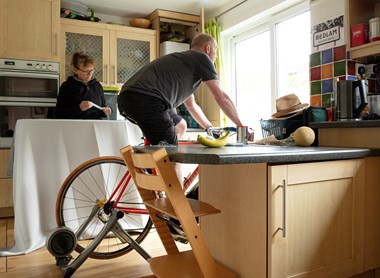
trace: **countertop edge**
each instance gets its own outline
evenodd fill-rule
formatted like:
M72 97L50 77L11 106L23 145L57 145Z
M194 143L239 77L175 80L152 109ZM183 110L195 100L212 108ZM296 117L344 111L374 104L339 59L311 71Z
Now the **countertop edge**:
M178 149L177 147L167 147L166 149L172 162L191 164L202 164L213 165L234 164L263 163L274 164L308 162L353 159L364 158L370 156L380 156L380 150L374 150L363 148L322 148L318 151L319 148L313 149L309 151L298 152L280 152L282 151L263 153L233 154L193 153L187 153ZM159 147L134 147L135 151L142 152L156 149Z
M308 124L312 128L357 128L376 127L380 127L380 120L348 120L350 121L345 121L317 122L312 122Z

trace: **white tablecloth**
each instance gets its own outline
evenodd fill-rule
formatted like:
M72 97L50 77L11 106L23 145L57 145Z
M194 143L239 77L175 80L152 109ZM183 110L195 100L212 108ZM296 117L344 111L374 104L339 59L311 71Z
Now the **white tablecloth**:
M31 252L45 245L45 239L48 233L56 227L55 214L55 201L61 185L70 172L82 163L92 158L107 155L115 155L120 156L120 149L128 144L137 145L141 143L141 132L139 128L127 121L75 120L18 120L16 126L14 140L13 189L13 196L15 216L14 230L15 244L12 248L0 249L0 256L24 254Z

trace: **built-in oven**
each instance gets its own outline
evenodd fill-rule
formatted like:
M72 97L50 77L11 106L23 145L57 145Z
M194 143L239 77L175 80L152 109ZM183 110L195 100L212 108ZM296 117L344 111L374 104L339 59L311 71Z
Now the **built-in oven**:
M0 147L10 147L16 123L18 119L41 119L53 117L59 88L59 63L55 62L18 60L12 59L6 59L0 58Z

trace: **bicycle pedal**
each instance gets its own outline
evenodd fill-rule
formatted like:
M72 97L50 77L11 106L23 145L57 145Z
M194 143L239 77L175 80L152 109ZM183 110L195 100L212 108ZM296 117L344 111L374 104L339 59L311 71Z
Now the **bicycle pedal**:
M173 234L172 235L175 241L177 241L181 243L186 244L188 243L188 241L185 235Z

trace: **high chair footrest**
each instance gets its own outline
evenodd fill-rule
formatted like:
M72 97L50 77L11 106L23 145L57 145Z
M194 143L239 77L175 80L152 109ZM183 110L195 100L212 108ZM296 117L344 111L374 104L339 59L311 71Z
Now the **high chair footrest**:
M152 272L158 277L168 278L189 277L199 278L200 277L204 277L198 265L193 252L190 250L182 252L148 259ZM237 275L232 272L216 262L215 261L216 273L215 278L221 278L219 277L228 278L237 277Z
M187 200L193 212L195 217L205 216L207 215L220 213L221 211L217 209L208 203L193 199L187 198ZM158 198L160 199L155 199L147 201L144 202L146 206L152 207L153 208L160 212L168 215L171 217L178 219L174 210L168 198Z

